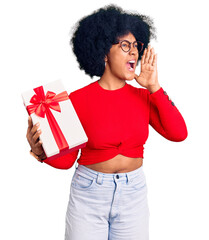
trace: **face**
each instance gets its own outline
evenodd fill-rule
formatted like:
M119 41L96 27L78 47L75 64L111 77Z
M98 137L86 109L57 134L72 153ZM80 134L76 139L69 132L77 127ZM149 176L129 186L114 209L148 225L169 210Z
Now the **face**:
M112 45L112 46L109 53L108 54L105 58L106 65L105 70L109 72L112 76L112 77L117 78L121 80L133 80L135 72L136 64L138 60L138 52L136 47L135 49L131 43L131 48L129 52L124 52L121 47L119 43ZM125 36L119 38L118 40L122 41L123 40L127 40L132 43L136 40L133 34L129 33L130 34L124 35Z

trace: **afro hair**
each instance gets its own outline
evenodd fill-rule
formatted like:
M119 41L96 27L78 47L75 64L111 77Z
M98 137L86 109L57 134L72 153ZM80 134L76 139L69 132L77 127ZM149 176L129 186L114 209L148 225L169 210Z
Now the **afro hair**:
M78 21L74 27L74 31L70 43L79 64L80 69L85 71L90 77L97 76L101 77L103 75L105 68L105 63L104 58L109 52L112 45L116 42L118 38L123 36L129 33L131 33L135 36L136 40L144 43L144 50L148 45L151 38L156 38L155 32L156 32L155 28L153 24L153 20L148 16L135 13L131 13L123 11L123 9L115 5L109 5L104 7L97 10L90 15L87 16ZM139 61L143 55L143 51L139 53Z

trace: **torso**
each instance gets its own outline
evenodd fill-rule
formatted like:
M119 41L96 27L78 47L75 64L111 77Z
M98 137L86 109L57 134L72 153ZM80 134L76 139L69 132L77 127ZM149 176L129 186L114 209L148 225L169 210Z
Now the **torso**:
M85 167L87 167L91 169L99 172L108 173L123 173L133 171L142 166L143 162L143 158L132 158L124 156L125 155L118 154L118 155L111 159L98 163L89 165L85 165Z

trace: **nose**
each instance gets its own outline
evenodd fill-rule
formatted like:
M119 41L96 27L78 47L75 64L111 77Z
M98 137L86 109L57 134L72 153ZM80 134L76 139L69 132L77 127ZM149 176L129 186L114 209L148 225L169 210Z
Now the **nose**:
M138 53L137 49L133 48L131 48L129 52L130 55L136 55Z
M131 48L129 52L130 55L133 55L137 54L138 50L136 47L135 48L133 42L131 45Z

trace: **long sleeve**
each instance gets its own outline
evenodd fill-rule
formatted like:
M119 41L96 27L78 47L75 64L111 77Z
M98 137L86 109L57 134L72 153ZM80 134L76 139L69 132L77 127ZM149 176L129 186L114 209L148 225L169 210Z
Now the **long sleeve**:
M188 134L186 125L184 120L181 114L178 110L174 104L169 98L166 92L161 88L159 90L151 94L148 92L149 96L150 108L150 113L149 122L152 127L160 134L167 139L173 141L177 142L185 140Z
M79 149L72 152L59 157L54 159L49 160L47 157L43 162L55 168L62 169L67 169L71 168L76 160L78 155L79 150ZM71 93L68 98L72 101L71 97Z
M68 169L72 167L77 158L77 157L79 150L76 150L72 152L62 156L55 159L49 160L47 157L43 162L55 168L62 169Z

